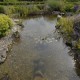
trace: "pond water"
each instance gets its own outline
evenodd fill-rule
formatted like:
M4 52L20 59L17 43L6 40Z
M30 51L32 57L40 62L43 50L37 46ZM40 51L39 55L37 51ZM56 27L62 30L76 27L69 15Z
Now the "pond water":
M25 28L21 29L20 35L21 35L20 39L16 40L15 39L15 44L13 44L12 50L10 52L7 59L4 63L0 65L0 80L80 80L79 76L78 74L80 73L76 66L76 65L72 57L68 55L69 51L69 48L65 46L64 42L63 44L63 40L60 36L56 31L55 26L57 21L55 17L48 17L39 16L41 17L30 18L26 19L23 23Z

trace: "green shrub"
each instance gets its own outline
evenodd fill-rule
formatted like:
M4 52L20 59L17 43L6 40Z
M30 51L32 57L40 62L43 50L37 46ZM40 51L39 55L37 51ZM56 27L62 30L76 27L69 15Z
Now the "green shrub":
M3 14L0 14L0 38L6 35L7 35L7 34L11 28L13 24L12 25L12 20L7 16Z
M64 11L69 12L73 12L74 6L74 4L72 3L66 3L64 9Z
M73 19L71 18L62 18L58 21L57 26L60 26L60 31L66 34L67 35L71 35L73 32Z

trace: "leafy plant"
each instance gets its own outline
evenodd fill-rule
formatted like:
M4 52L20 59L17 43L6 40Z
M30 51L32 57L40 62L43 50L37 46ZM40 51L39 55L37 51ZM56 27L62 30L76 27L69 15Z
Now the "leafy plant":
M60 26L61 33L62 31L63 33L71 35L73 32L73 19L71 18L66 18L64 17L62 18L58 21L57 26Z
M0 14L0 37L2 37L6 35L7 35L7 34L13 25L12 20L7 16L3 14Z
M69 12L73 12L74 6L74 4L72 3L66 3L64 9L64 11Z

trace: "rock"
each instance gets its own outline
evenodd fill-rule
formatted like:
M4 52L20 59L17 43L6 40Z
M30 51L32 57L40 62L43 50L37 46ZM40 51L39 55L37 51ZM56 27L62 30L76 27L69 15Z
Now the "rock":
M61 14L60 13L59 11L53 11L52 14L57 15Z
M40 40L46 40L48 38L46 37L45 37Z
M2 63L6 60L7 56L7 52L9 51L9 47L8 46L12 43L12 39L10 37L12 36L7 36L3 38L0 40L0 63Z
M10 51L9 50L8 46L6 49L6 52Z
M14 38L20 38L20 35L18 31L17 31L13 33L12 36Z
M74 12L78 11L80 8L80 6L79 5L75 5L74 8Z
M57 15L57 20L61 19L63 17L61 15Z
M72 12L68 12L64 15L69 16L73 16L73 13Z
M55 25L56 29L60 29L60 26L56 25L56 27Z
M75 47L76 47L76 41L72 41L72 46Z
M17 25L21 26L23 29L24 25L22 23Z
M13 19L14 22L19 22L19 19Z
M0 63L3 63L6 59L7 58L6 49L4 52L4 50L0 52Z
M59 14L63 16L66 14L62 12L62 13Z
M14 33L14 32L18 31L18 27L16 26L12 28L12 32Z
M6 60L7 56L7 52L11 50L11 47L14 39L15 38L20 38L20 35L18 29L19 31L20 25L19 27L15 25L11 30L10 34L0 39L0 63L2 63ZM12 38L13 36L14 38Z

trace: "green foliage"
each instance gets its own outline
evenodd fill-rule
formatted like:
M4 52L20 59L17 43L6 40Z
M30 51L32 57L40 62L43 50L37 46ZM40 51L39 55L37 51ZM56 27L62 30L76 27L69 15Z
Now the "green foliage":
M33 14L41 10L39 8L37 5L34 5L28 8L29 10L29 14L32 14L33 12Z
M73 10L74 8L74 4L72 3L66 3L64 9L65 12L73 12L75 10Z
M7 16L3 14L0 14L0 38L6 35L7 35L8 31L10 30L13 25L12 20Z
M68 12L73 12L74 11L74 7L77 3L79 6L80 2L78 2L75 0L73 1L75 2L73 2L66 0L47 0L47 4L50 6L50 10L55 11ZM78 0L78 1L79 1L80 0Z
M40 11L39 7L36 5L32 5L34 6L28 6L30 7L24 6L6 6L8 7L4 6L4 9L5 7L4 13L10 16L11 17L15 14L17 14L17 17L27 17L27 15L32 14L33 12L33 14L38 12L39 11Z
M4 13L10 16L11 18L12 14L16 13L15 12L15 7L13 6L8 6L6 7L5 5L4 9Z
M67 35L71 35L73 32L73 19L71 18L62 18L58 21L57 26L61 26L60 27L61 32L65 33Z
M61 1L52 0L48 0L47 2L50 7L51 10L60 11L60 8L61 6L59 2Z
M5 13L4 6L0 6L0 13L4 13L4 11Z
M22 6L15 6L15 13L18 13L18 16L22 17L26 17L28 14L28 7L24 6L26 7Z

